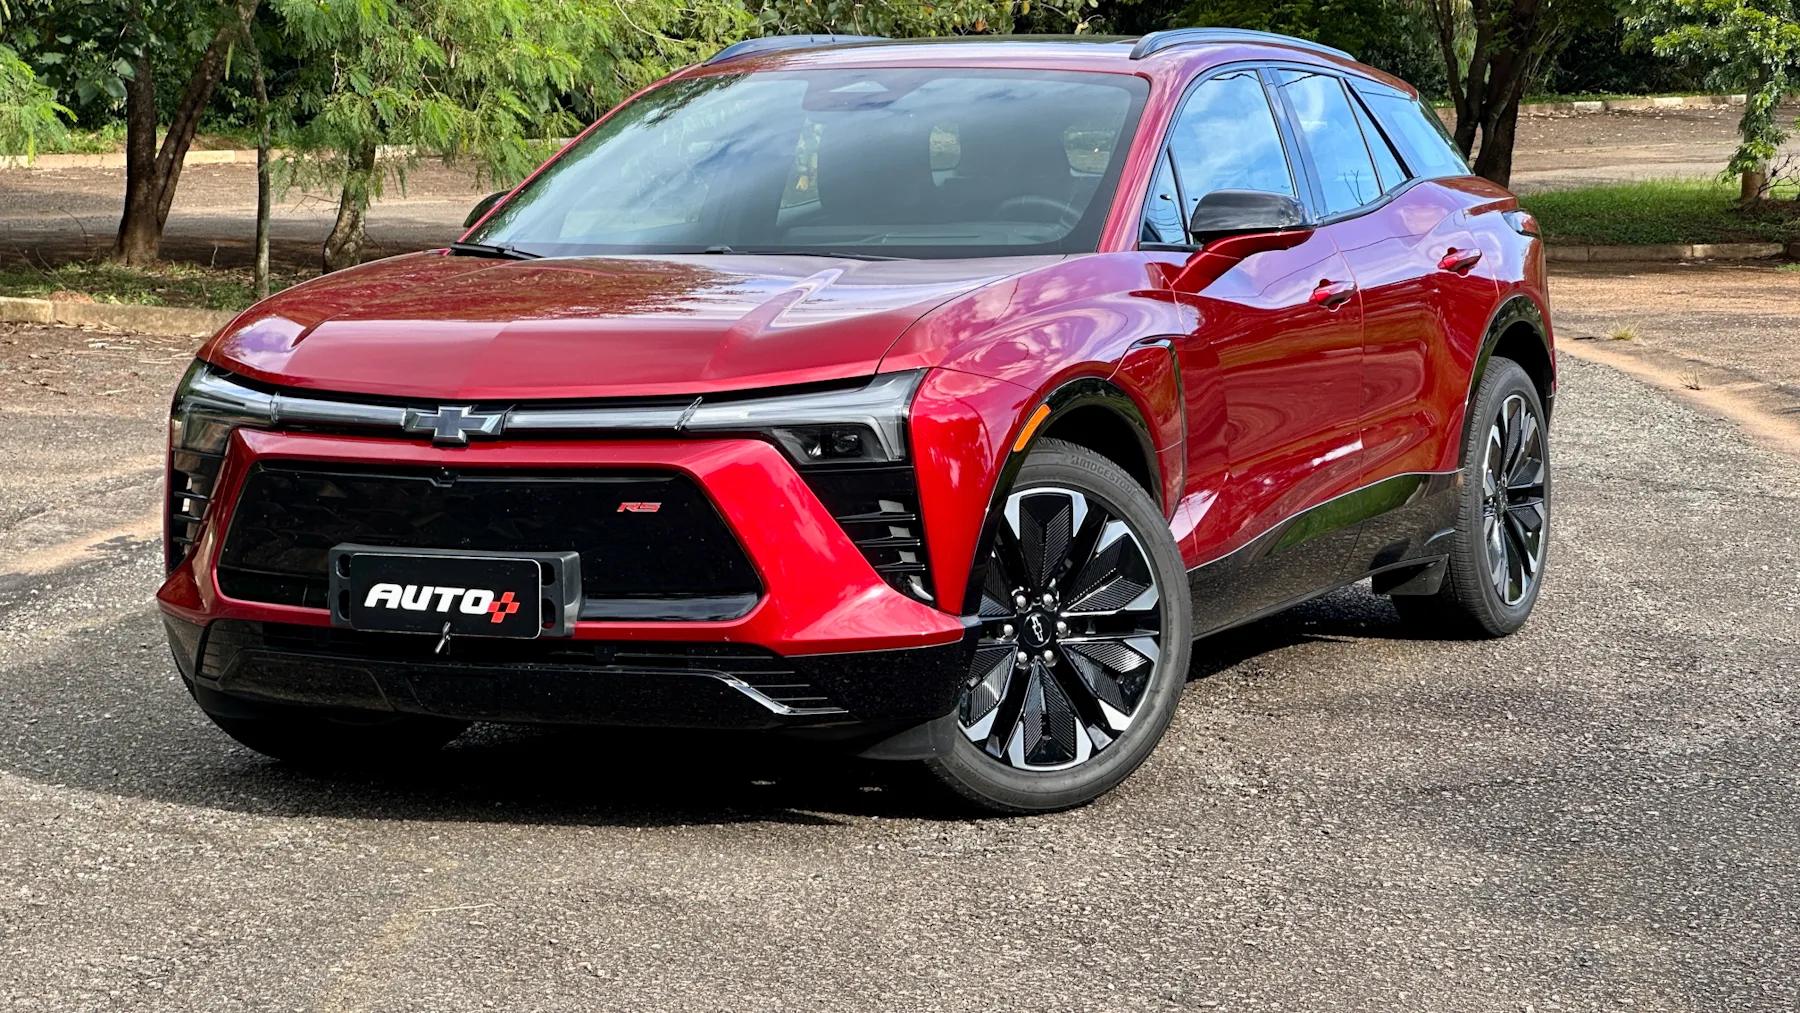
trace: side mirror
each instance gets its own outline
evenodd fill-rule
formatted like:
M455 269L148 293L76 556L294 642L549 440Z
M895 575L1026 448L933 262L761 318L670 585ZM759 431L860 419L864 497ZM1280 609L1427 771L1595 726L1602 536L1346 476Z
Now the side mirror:
M1202 197L1191 218L1190 230L1204 245L1170 278L1170 287L1176 291L1196 294L1246 258L1258 253L1290 249L1308 241L1314 233L1299 202L1287 195L1263 191L1221 190Z
M465 229L472 227L488 214L490 210L512 191L508 190L490 194L477 202L462 223Z
M1304 227L1307 223L1305 211L1294 197L1276 192L1225 189L1207 193L1197 204L1189 222L1189 231L1197 242L1206 243L1222 237L1256 233L1275 232Z

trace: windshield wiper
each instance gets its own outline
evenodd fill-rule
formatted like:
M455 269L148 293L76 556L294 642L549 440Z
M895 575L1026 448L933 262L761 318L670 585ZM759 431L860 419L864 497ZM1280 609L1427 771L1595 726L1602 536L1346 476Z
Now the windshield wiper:
M449 249L454 253L471 256L519 260L540 259L540 255L523 251L509 245L497 245L459 241L450 243Z

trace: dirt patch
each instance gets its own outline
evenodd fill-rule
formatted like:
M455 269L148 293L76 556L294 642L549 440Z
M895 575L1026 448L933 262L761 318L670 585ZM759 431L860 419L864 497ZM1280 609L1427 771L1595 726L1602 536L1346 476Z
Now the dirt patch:
M1800 273L1765 264L1674 264L1658 265L1557 265L1551 284L1552 315L1560 351L1610 365L1737 424L1768 446L1800 457Z

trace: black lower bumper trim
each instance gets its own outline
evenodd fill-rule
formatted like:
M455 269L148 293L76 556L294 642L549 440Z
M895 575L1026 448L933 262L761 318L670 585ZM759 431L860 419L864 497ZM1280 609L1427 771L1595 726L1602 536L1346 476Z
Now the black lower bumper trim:
M454 640L447 657L434 653L436 638L222 619L205 628L164 617L183 675L205 691L248 703L418 714L477 721L755 730L846 724L902 724L938 718L953 708L970 663L973 639L932 648L787 658L759 648L715 643Z

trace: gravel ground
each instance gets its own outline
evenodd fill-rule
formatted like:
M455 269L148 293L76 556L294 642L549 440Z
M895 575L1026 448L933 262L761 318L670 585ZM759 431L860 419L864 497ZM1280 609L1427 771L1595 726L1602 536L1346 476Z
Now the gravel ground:
M1770 263L1700 264L1556 264L1552 281L1556 325L1560 336L1599 335L1610 349L1673 357L1699 368L1701 383L1711 384L1746 378L1777 386L1800 399L1800 356L1796 355L1797 324L1800 320L1800 271L1779 269ZM1621 330L1632 336L1624 340L1611 340Z
M17 327L0 333L0 427L0 748L0 1007L44 1010L1168 1010L1792 1010L1800 1000L1800 838L1795 556L1800 485L1791 459L1613 370L1566 357L1552 440L1558 469L1551 578L1527 629L1502 643L1443 643L1402 630L1387 602L1356 587L1200 646L1185 700L1161 749L1120 791L1081 811L1035 818L967 820L941 808L897 767L855 764L753 741L476 728L423 773L321 780L256 757L211 728L182 692L148 599L160 576L153 533L130 526L153 511L162 408L184 354L145 339Z
M1524 193L1607 182L1673 178L1706 178L1718 175L1739 143L1737 129L1742 107L1683 107L1658 110L1520 118L1511 189ZM1800 137L1782 146L1783 158L1800 157ZM1787 123L1800 114L1800 105L1788 104L1779 111Z

